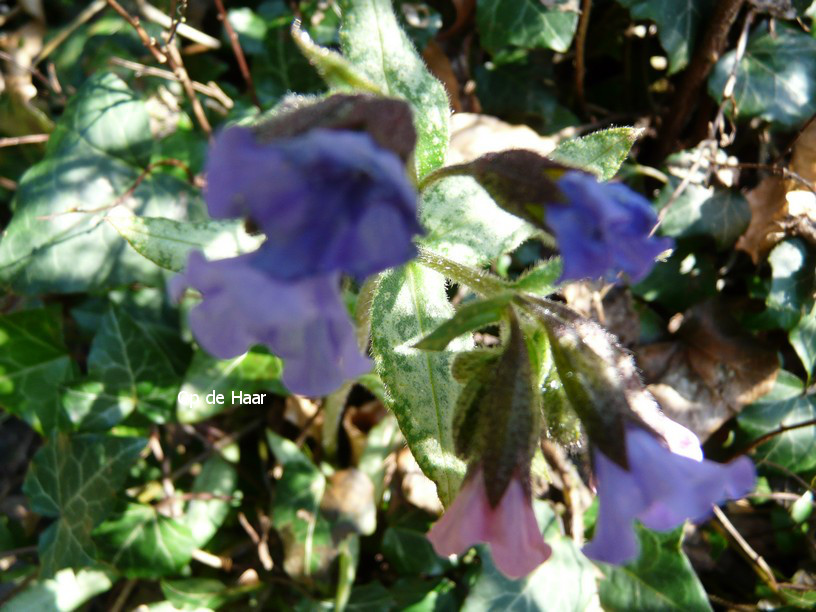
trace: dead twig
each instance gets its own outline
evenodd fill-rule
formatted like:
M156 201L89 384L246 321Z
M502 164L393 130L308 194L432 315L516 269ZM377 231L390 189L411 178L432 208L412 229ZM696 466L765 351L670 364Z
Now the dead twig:
M49 134L32 134L28 135L15 137L10 137L0 138L0 148L6 147L47 142L50 136Z
M720 524L712 523L716 529L725 535L727 534L737 545L741 554L749 561L752 567L762 581L772 589L775 593L779 593L779 587L772 570L763 557L756 552L739 532L720 508L715 505L713 508L715 516Z
M239 38L230 23L222 0L215 0L215 4L218 11L218 18L222 23L228 36L242 76L247 85L248 91L254 105L260 110L263 110L257 95L252 77L247 64L245 56L240 44Z
M577 101L579 108L585 117L588 113L586 101L584 84L585 76L585 51L586 41L592 4L592 0L582 0L581 12L577 28L575 48L575 84Z
M32 63L35 66L45 59L79 28L107 6L106 0L95 0L82 11L66 26L57 32L55 36L46 42L41 50L34 59Z
M776 436L780 435L789 431L803 428L816 426L816 418L789 425L781 426L774 430L760 436L754 440L746 447L740 450L735 456L746 454Z
M190 78L185 68L180 54L177 48L170 44L166 49L170 60L170 65L174 73L182 85L191 103L194 114L200 126L209 138L212 134L212 128L208 120L201 104L196 94Z
M109 5L126 21L133 27L143 44L160 64L164 64L168 62L168 57L158 47L157 43L146 31L142 26L139 18L131 15L115 0L106 0Z

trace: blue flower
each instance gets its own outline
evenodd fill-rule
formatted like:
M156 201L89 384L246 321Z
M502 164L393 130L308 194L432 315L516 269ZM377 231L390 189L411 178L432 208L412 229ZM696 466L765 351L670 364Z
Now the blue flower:
M593 455L599 502L599 512L593 540L583 550L592 559L617 564L629 563L638 556L638 547L633 522L636 518L647 528L663 531L672 529L684 523L686 519L701 521L709 516L713 505L729 499L739 499L754 489L755 472L752 462L744 456L727 465L703 460L699 442L694 434L678 424L669 421L671 427L664 428L665 444L652 433L636 426L628 426L626 430L626 446L629 469L625 469L595 449Z
M554 204L548 207L546 215L547 224L554 231L563 258L563 272L560 280L604 277L612 281L620 270L625 272L633 283L643 279L652 268L656 256L673 245L671 239L648 236L657 221L656 215L647 200L623 184L613 183L600 183L591 175L576 171L569 171L557 181L566 201L565 205Z
M417 254L411 238L423 231L417 219L417 197L398 155L377 145L367 133L347 131L316 129L299 136L260 144L249 129L232 126L218 135L208 158L206 199L211 216L215 218L248 217L267 235L257 265L276 278L295 279L339 271L360 279L411 259Z
M229 358L242 354L255 344L263 344L286 361L282 381L291 392L318 397L337 389L345 380L355 378L371 369L371 361L359 353L354 329L339 294L339 274L335 273L292 281L271 278L255 266L257 253L215 261L207 261L200 252L192 252L184 273L172 279L170 285L170 293L177 301L186 287L193 287L202 293L203 301L193 308L189 316L190 327L201 346L216 357Z

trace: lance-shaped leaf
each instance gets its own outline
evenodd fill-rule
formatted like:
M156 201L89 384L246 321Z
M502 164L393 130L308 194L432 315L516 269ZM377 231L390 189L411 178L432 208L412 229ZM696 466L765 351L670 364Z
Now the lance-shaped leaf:
M381 95L382 90L352 66L346 58L334 51L316 44L309 35L301 27L300 20L295 20L291 28L291 34L299 49L330 88L341 91L365 91Z
M126 438L89 434L78 435L54 434L37 453L32 461L23 488L31 503L32 510L42 515L57 519L40 536L39 551L43 576L49 577L64 567L82 567L91 564L95 556L95 549L90 537L92 529L111 511L117 493L124 483L128 468L137 457L145 444L145 440L137 438Z
M387 95L404 98L412 107L417 135L415 159L417 177L421 178L444 163L449 137L449 110L448 97L443 85L431 75L406 34L400 27L393 11L391 0L341 0L343 18L340 36L343 53L356 68Z
M417 137L412 118L411 107L403 100L367 94L337 94L320 100L297 98L291 102L283 104L276 112L253 127L260 142L270 142L276 139L289 138L303 134L313 129L326 129L359 131L368 133L378 145L396 154L406 162L413 152Z
M501 208L527 221L537 227L545 229L546 206L565 203L564 197L555 182L568 168L533 151L522 149L513 149L495 153L488 153L469 163L448 166L439 171L436 176L442 177L455 176L471 176L484 188Z
M623 467L628 467L625 445L625 423L635 421L641 426L660 431L659 412L654 401L644 389L638 378L633 358L621 348L614 337L596 323L582 317L564 305L542 298L526 297L522 303L545 328L549 337L553 360L566 395L581 421L590 439L605 455Z
M193 250L201 250L209 260L213 260L232 257L256 250L264 240L264 236L247 234L241 220L213 220L188 222L158 217L141 217L129 214L112 214L105 217L109 224L140 254L162 268L176 272L181 271L186 265L189 252Z
M394 413L408 444L424 473L436 483L440 499L446 505L452 503L466 468L455 455L452 431L453 412L461 386L452 378L450 367L455 354L471 347L471 340L459 339L449 344L447 350L433 353L412 348L415 343L454 314L447 298L444 277L417 264L411 263L400 268L391 270L383 274L372 303L371 312L372 347L378 370L388 394L387 403Z
M476 372L482 393L476 394L463 394L457 409L455 435L458 448L467 449L471 455L481 460L488 499L494 507L498 505L514 475L523 479L528 472L534 448L540 432L541 396L534 381L529 353L516 314L510 310L510 333L503 351L490 365Z
M609 180L615 175L626 158L635 142L643 132L642 128L626 127L619 127L594 132L585 136L561 142L549 156L553 160L596 174L601 181Z
M509 303L514 294L508 293L491 298L467 304L458 309L454 317L442 324L416 344L414 348L433 351L440 351L445 349L451 341L458 337L486 326L500 321L505 314Z

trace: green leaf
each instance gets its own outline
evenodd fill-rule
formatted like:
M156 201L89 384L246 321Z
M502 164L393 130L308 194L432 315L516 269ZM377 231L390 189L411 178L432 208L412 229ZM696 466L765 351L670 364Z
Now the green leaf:
M141 255L162 268L178 272L186 266L188 255L192 250L201 250L208 260L228 258L253 251L258 248L265 238L259 235L251 235L246 232L242 220L212 220L193 222L186 222L160 217L140 217L133 215L110 214L105 218L127 242Z
M198 196L187 184L166 173L142 175L153 143L145 107L119 78L111 74L99 74L90 79L71 100L51 136L44 159L29 169L21 179L15 198L14 214L0 243L0 282L7 283L18 293L78 292L130 283L159 284L163 278L161 270L134 251L125 248L121 236L103 220L113 204L128 208L137 214L181 218L204 214Z
M606 611L653 610L702 611L712 610L706 593L682 548L682 527L666 533L656 532L636 525L641 551L638 560L625 566L598 564L605 576L598 586L602 606Z
M555 292L557 284L557 280L560 276L562 272L562 263L560 257L553 257L539 264L522 274L517 280L512 283L511 287L516 290L525 293L545 297Z
M79 430L90 432L105 432L123 420L135 410L138 401L127 388L109 389L104 383L97 381L83 381L72 385L64 390L62 397L63 406L71 422L75 424Z
M776 22L778 26L772 34L764 23L753 32L736 72L737 79L734 94L738 118L757 117L790 128L802 123L816 113L816 98L812 95L816 70L816 40L807 34L782 22ZM732 71L736 57L734 50L720 58L709 79L708 92L720 102L725 83Z
M0 407L24 420L43 433L52 430L58 426L60 419L57 402L60 385L73 377L74 369L63 341L61 316L58 308L50 308L24 311L0 317Z
M542 74L544 67L531 62L523 64L513 63L494 65L480 65L475 67L475 77L478 95L484 113L496 116L513 123L525 123L541 133L548 134L579 123L577 117L559 102L556 88L546 83Z
M485 610L552 611L597 609L597 593L595 569L573 541L561 534L555 514L547 504L537 502L534 507L547 542L552 547L552 556L525 579L511 581L496 569L487 547L479 547L482 560L482 569L464 603L463 612L473 612Z
M164 338L158 336L155 329L134 318L123 308L111 305L101 322L100 328L93 340L88 357L88 369L90 377L103 383L106 395L126 394L132 398L137 410L158 423L166 422L176 402L183 364L184 351L179 351L177 346L165 344ZM107 407L103 402L98 408Z
M81 606L95 596L109 590L113 586L114 573L106 570L86 569L75 572L70 569L65 569L56 573L53 578L36 582L5 603L2 607L3 612L30 612L34 610L38 612L71 612Z
M601 182L613 178L627 157L633 145L643 132L641 128L627 127L617 127L598 131L585 136L561 142L549 156L553 160L596 174Z
M444 163L449 137L449 114L448 97L443 85L430 74L405 33L399 26L392 9L391 0L341 0L343 16L340 38L344 54L354 67L381 89L385 95L403 98L409 102L414 112L414 121L418 139L415 153L416 175L420 179Z
M428 232L418 242L434 252L464 264L475 265L484 265L511 251L536 233L536 229L524 220L501 209L474 178L456 176L443 179L433 184L422 192L420 211L421 222Z
M815 372L816 362L816 305L809 315L803 317L796 326L789 333L789 341L800 358L804 366L808 376L808 381L812 380Z
M232 404L232 392L253 393L265 390L270 390L282 395L287 394L280 381L282 370L282 361L277 357L260 349L254 349L242 355L229 360L219 360L202 351L197 351L194 355L180 391L180 398L176 407L177 419L182 423L196 423L218 414ZM223 395L223 403L218 401L218 395Z
M389 395L389 406L397 418L403 435L424 473L436 483L439 496L444 505L449 505L455 496L465 472L463 463L455 457L452 430L452 419L460 386L452 377L450 369L455 352L470 349L471 341L462 339L451 343L446 351L430 353L411 348L422 337L454 314L447 299L444 277L417 264L410 264L388 271L382 277L373 301L371 314L372 348L378 370Z
M190 530L194 544L199 547L205 546L215 534L226 518L230 505L228 501L219 499L199 500L194 499L190 501L183 519ZM192 493L205 493L232 496L236 490L238 477L236 468L223 457L217 455L205 461L200 472L196 477L192 489Z
M272 512L272 523L282 539L285 554L283 567L290 576L308 577L327 568L335 553L332 545L331 526L319 510L326 488L326 479L320 471L300 450L294 443L267 430L267 439L277 461L283 465L283 473L276 486Z
M814 284L814 258L811 254L807 244L800 238L791 238L778 243L769 254L768 259L772 271L770 290L766 298L768 313L779 326L787 330L792 330L809 311L814 301L812 296Z
M698 33L705 28L705 19L713 7L713 0L617 0L622 5L628 8L633 19L646 19L654 21L657 26L660 41L668 56L670 75L682 70L688 63L693 53Z
M126 577L153 579L178 573L190 562L195 544L189 528L177 520L158 513L154 507L130 503L124 513L99 525L93 532L94 539L105 554L109 562Z
M750 209L745 198L739 192L691 184L672 202L661 225L661 234L678 238L705 236L712 237L719 249L725 249L731 246L747 227L751 217ZM670 181L663 189L656 203L661 208L668 202L680 183L679 179L672 177Z
M48 578L64 567L83 567L93 563L95 552L90 536L91 531L111 510L115 496L124 483L129 466L138 456L145 444L142 438L122 438L91 434L74 435L54 434L33 458L23 488L31 503L32 510L42 515L57 519L40 536L39 549L42 575Z
M403 527L388 527L383 535L382 545L382 553L394 570L401 574L412 575L438 575L444 572L449 564L446 560L437 555L427 537L423 532Z
M476 19L482 46L493 54L503 49L512 46L527 49L546 48L565 53L570 47L578 21L578 13L568 8L571 3L567 0L556 0L546 4L538 0L481 0L477 5Z
M456 338L470 332L500 321L506 313L507 307L513 296L512 292L491 298L468 303L458 309L453 317L438 327L419 342L413 348L432 351L442 351Z
M805 393L804 385L798 378L786 371L780 371L773 389L770 393L751 405L745 407L737 417L740 427L754 438L776 430L780 427L804 422L816 418L816 395ZM758 455L795 472L805 472L816 467L816 425L790 430L775 436L757 448Z
M387 483L385 476L387 467L386 458L392 453L397 451L405 445L395 417L389 413L376 425L369 431L366 440L366 444L358 463L358 469L367 474L374 485L374 501L378 506L382 499Z
M226 604L239 598L245 594L259 588L260 584L251 584L240 586L228 587L218 580L210 578L187 578L174 580L161 580L161 591L167 599L176 609L185 610L217 610Z

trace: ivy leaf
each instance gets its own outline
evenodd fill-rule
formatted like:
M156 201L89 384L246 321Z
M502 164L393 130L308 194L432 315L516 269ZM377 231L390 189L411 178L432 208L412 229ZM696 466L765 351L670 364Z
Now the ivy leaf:
M125 394L131 398L137 410L158 423L166 422L176 401L182 370L187 352L180 346L177 337L172 345L164 344L165 339L156 334L156 330L136 319L124 309L112 304L101 321L99 330L94 337L88 356L88 371L91 378L102 382L106 394L117 396ZM104 408L104 403L97 407Z
M778 22L774 32L769 32L765 24L758 26L750 37L745 53L736 71L737 78L733 95L736 102L736 111L739 118L759 117L767 121L776 123L783 127L794 127L811 117L816 111L816 97L814 93L814 75L816 71L816 40L794 27ZM736 57L734 50L721 57L712 72L708 85L709 93L719 102L726 82L731 73Z
M618 127L598 131L585 136L561 142L549 156L553 160L596 174L601 181L609 180L615 175L627 157L635 141L639 138L643 131L639 128L629 127Z
M185 377L180 393L186 393L184 397L187 401L178 400L176 410L177 417L180 423L196 423L218 414L232 404L232 392L238 390L244 393L255 393L267 389L282 395L288 394L279 379L283 368L282 362L278 357L260 349L254 349L233 359L219 360L202 351L196 351ZM224 395L224 403L212 402L206 398L211 393Z
M668 75L681 71L688 63L694 50L698 33L705 24L704 20L713 8L713 0L617 0L622 6L629 8L632 19L646 19L654 21L657 26L659 39L668 56L669 64Z
M598 563L605 577L599 584L599 594L603 609L611 612L618 611L657 609L661 610L694 611L711 610L706 593L682 548L682 527L666 533L653 531L636 524L641 553L638 560L625 566L617 566Z
M595 569L573 541L561 534L556 517L550 506L536 502L535 507L538 520L546 539L552 550L552 556L527 577L520 580L510 580L497 570L486 547L479 547L482 569L464 603L463 612L473 612L484 610L594 610L597 606L597 593Z
M79 292L135 282L150 285L162 282L162 270L130 249L123 249L122 238L103 220L113 205L126 206L139 215L179 218L204 214L198 196L189 186L168 173L144 174L153 142L146 109L124 82L113 74L103 73L92 77L71 100L50 138L44 159L30 168L21 179L15 198L14 213L0 244L0 282L7 283L17 292L27 294ZM129 194L121 203L117 200Z
M730 247L745 230L750 222L751 214L747 200L738 192L690 184L670 206L661 225L661 234L679 238L705 236L712 237L718 248L723 249ZM681 181L673 176L661 192L656 204L662 208L670 199Z
M107 521L98 526L93 533L94 538L110 563L126 577L154 579L178 573L190 562L195 544L189 527L174 519L160 514L151 506L136 504L129 504L123 514Z
M391 0L341 0L343 18L340 35L342 49L351 64L388 96L401 97L408 101L414 112L414 121L418 139L415 152L416 174L420 179L444 163L449 137L449 114L448 97L443 85L431 75L406 34L399 26L393 11Z
M453 501L465 472L465 465L455 456L452 429L452 420L460 385L453 379L450 369L455 353L469 349L472 341L463 339L452 342L445 351L431 353L412 348L415 343L454 314L447 299L444 277L417 264L410 263L402 267L384 272L373 300L371 311L372 349L379 373L388 393L388 405L394 413L409 447L424 473L436 483L439 496L445 506Z
M188 254L193 250L201 250L207 259L213 260L233 257L256 250L264 240L263 236L247 234L241 220L212 220L193 222L186 222L160 217L140 217L133 215L110 214L106 218L109 224L141 255L162 268L177 272L183 270L186 265Z
M267 430L267 440L277 460L283 467L283 473L276 487L276 494L272 509L272 523L282 539L285 554L284 569L290 576L307 577L325 570L336 553L332 545L331 526L319 509L327 487L326 479L320 471L300 450L294 443Z
M3 612L29 612L34 609L40 612L65 612L74 610L95 596L109 590L113 585L115 574L110 570L85 569L75 572L70 569L65 569L56 573L53 578L39 581L28 587L3 605Z
M32 511L57 520L40 535L39 549L42 576L51 577L60 569L67 567L75 568L89 565L94 561L95 549L90 537L92 530L111 510L116 494L123 485L129 466L138 456L145 444L141 438L122 438L92 434L69 435L65 434L54 434L33 458L23 488L31 503Z
M222 499L194 500L190 501L184 516L184 522L189 527L193 541L197 547L201 547L206 545L216 533L218 529L223 523L229 511L229 502ZM233 495L236 489L238 477L236 468L228 461L221 456L217 455L205 461L192 486L192 493L209 493L217 495Z
M816 367L816 305L809 315L803 317L796 326L789 333L789 341L800 358L804 366L808 376L808 381L811 381L814 375L814 367Z
M789 372L780 371L775 385L772 391L758 401L744 408L737 418L741 428L754 438L776 430L780 427L805 422L816 418L816 394L806 394L803 382ZM792 471L805 472L816 467L816 425L790 430L773 437L767 442L758 447L756 452L761 456Z
M60 421L60 411L57 401L60 385L74 377L74 369L63 341L61 318L58 308L50 308L24 311L0 317L0 407L23 419L41 432L47 432L56 428Z
M454 176L442 179L423 191L420 212L421 222L428 232L418 242L436 253L465 264L476 265L487 264L513 249L535 234L536 229L522 219L500 208L485 190L471 177Z
M578 13L568 7L573 4L567 0L556 0L546 4L538 0L481 0L477 6L477 25L484 48L494 54L503 49L512 46L527 49L547 48L562 53L569 49L575 32L578 20Z
M807 244L799 238L793 238L781 242L775 246L767 258L771 268L771 285L766 301L768 313L783 329L792 330L808 312L813 304L814 268L814 258L811 254Z

